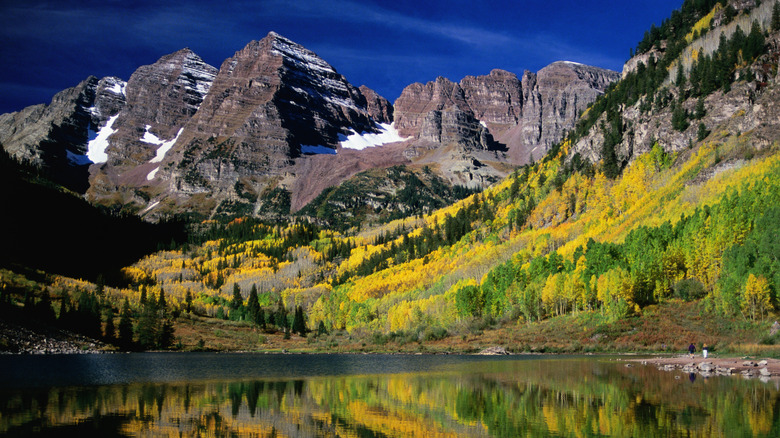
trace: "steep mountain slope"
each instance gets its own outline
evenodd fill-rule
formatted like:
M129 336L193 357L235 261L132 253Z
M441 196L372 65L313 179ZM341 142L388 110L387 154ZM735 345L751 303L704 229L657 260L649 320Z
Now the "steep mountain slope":
M545 320L574 313L586 315L605 331L611 324L673 300L706 300L709 311L759 320L771 310L780 284L780 269L776 255L780 170L777 130L779 120L772 110L779 88L777 30L757 25L765 36L755 53L749 47L750 36L732 41L718 56L729 59L731 52L742 54L727 63L726 88L703 95L705 117L694 119L695 107L684 120L704 120L710 133L679 148L659 139L643 151L638 148L620 164L604 155L632 132L690 134L672 118L671 102L656 97L675 94L678 108L697 103L703 90L694 72L678 83L660 59L644 76L627 75L589 109L567 141L554 145L545 157L481 193L430 214L347 235L295 226L282 231L244 222L228 225L222 237L192 253L167 253L152 257L134 267L139 276L152 277L179 263L192 267L187 281L163 280L160 285L175 294L188 288L228 298L232 289L244 294L255 285L262 291L264 307L300 305L307 314L309 325L360 333L407 333L411 339L437 339L449 332L469 334L469 323L478 330L498 320L509 324ZM423 99L395 107L399 129L421 129L427 114L446 107L475 119L457 85L440 78L436 83L413 88L432 97L429 109ZM652 93L657 99L632 126L624 119ZM615 338L596 330L586 341L594 349ZM592 162L576 148L587 138L597 149ZM693 25L710 10L699 9L683 20ZM725 101L733 105L731 116L719 119L720 107ZM670 47L681 41L671 35L658 45ZM256 234L246 239L232 238L249 229ZM415 109L416 118L399 111L403 107ZM669 338L653 337L648 344L667 342ZM218 308L203 306L203 312L214 315ZM753 89L752 100L738 97ZM746 8L741 14L753 14L758 9ZM264 256L255 255L260 246Z
M51 103L32 106L18 112L0 115L0 143L13 158L41 167L55 182L82 193L88 188L87 173L90 162L87 158L87 143L92 132L121 110L125 104L125 82L118 78L110 77L100 79L89 77L77 86L63 91L54 96Z
M202 233L187 246L152 254L123 270L130 287L108 291L115 303L125 300L138 312L151 307L143 296L164 296L169 306L185 313L247 321L270 332L306 334L301 325L318 333L307 339L338 348L333 331L347 331L353 338L379 344L435 341L455 334L466 344L498 324L511 335L522 322L522 344L506 346L536 351L558 344L546 331L573 323L583 334L570 350L600 351L630 347L653 349L678 342L680 333L642 325L642 315L658 314L658 306L679 306L695 318L726 321L731 329L753 334L766 328L765 316L775 314L780 286L780 208L780 124L776 104L780 90L780 6L743 0L729 3L731 13L715 0L689 0L640 44L624 78L612 86L590 106L564 141L555 143L539 161L519 168L497 184L445 208L380 225L337 232L315 220L268 224L254 218L203 222ZM520 105L485 105L498 100L442 78L428 85L415 85L394 110L398 130L414 139L390 146L396 157L415 152L415 166L437 154L499 152L489 141L479 117L503 121L511 131ZM362 168L346 185L325 191L310 208L323 211L383 213L376 208L401 209L393 196L409 187L421 188L409 197L433 193L439 177L411 166L393 167L385 160L382 170ZM685 67L684 59L703 21L721 43ZM275 186L252 201L273 206L292 204L288 193ZM302 160L327 175L329 154ZM438 136L449 140L445 147L431 148L425 144ZM509 75L494 72L498 84L516 84ZM750 22L750 31L727 30L732 23ZM370 193L370 203L350 197L354 191ZM64 279L56 286L76 288L77 281ZM250 197L249 189L239 185L236 192ZM684 322L676 321L670 327L685 327ZM511 343L512 335L496 342ZM720 340L708 334L707 343Z
M323 59L301 46L271 31L264 39L252 42L223 63L219 70L206 64L189 49L180 50L134 72L127 84L112 78L90 80L58 97L48 106L33 107L1 118L3 146L18 158L31 159L62 175L57 181L68 181L92 202L155 220L177 213L197 218L251 215L274 218L296 212L327 188L337 186L362 171L412 164L418 173L426 165L453 187L485 188L509 173L514 165L528 158L527 148L548 149L571 125L585 103L593 100L618 74L569 63L555 63L536 74L526 73L525 85L509 72L495 71L487 76L465 78L459 85L441 77L435 83L410 85L394 105L367 87L356 88ZM268 202L278 193L290 201L278 206ZM352 194L366 203L373 194L357 192Z
M206 63L188 48L160 58L155 64L141 67L132 74L125 88L127 97L126 104L116 116L108 120L101 128L98 138L103 134L106 140L89 142L88 147L95 156L92 161L96 164L91 170L87 198L92 201L109 205L147 202L146 195L138 189L147 182L148 175L157 169L162 158L181 133L184 126L200 107L214 80L216 69Z
M555 143L561 139L565 131L573 128L579 114L620 75L616 72L569 62L556 62L535 73L526 71L521 81L512 73L496 69L486 76L468 76L458 84L441 77L427 84L412 84L405 89L395 104L396 126L401 135L414 137L420 145L454 143L475 149L508 151L512 164L524 164L534 151L539 159Z

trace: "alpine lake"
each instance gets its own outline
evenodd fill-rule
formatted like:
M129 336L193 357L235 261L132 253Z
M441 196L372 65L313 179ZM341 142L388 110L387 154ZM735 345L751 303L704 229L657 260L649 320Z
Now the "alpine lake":
M773 437L780 436L780 381L733 377L709 377L661 371L656 367L605 356L558 356L524 355L509 356L207 353L136 353L33 356L0 355L0 436L100 436L395 437L593 437L600 436L623 437Z

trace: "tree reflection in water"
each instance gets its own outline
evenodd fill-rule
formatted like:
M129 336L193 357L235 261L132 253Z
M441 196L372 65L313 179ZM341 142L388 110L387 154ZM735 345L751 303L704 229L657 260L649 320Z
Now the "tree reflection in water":
M649 367L626 368L623 364L599 359L544 359L536 360L463 363L440 372L277 379L48 388L36 390L0 390L0 434L11 436L47 435L140 436L320 436L363 437L408 436L472 437L557 436L780 436L777 383L733 378L689 379Z

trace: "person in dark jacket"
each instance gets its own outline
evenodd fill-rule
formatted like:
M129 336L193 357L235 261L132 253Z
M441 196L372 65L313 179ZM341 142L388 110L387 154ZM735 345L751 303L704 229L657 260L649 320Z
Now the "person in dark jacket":
M690 343L688 349L690 356L690 358L693 358L696 350L694 343Z

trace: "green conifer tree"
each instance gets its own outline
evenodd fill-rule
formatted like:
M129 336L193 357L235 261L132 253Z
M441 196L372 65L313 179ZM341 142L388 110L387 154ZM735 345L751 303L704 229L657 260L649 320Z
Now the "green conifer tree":
M260 318L260 307L257 289L256 285L253 284L251 289L246 308L248 319L255 323L256 325L260 326L259 316Z
M61 296L60 309L58 317L58 322L59 326L63 327L67 327L70 323L69 322L70 317L71 303L70 296L67 290L63 290Z
M684 87L685 87L686 79L683 68L682 63L683 62L678 62L678 66L677 71L675 83L676 83L677 87L679 87L681 94Z
M323 321L321 320L318 325L317 330L317 334L318 336L323 335L327 335L328 333L328 331Z
M159 318L156 310L152 305L148 305L143 308L138 318L135 329L139 345L141 348L146 350L156 348L158 345L158 340L160 336L159 329Z
M161 286L159 296L157 303L157 307L162 313L164 316L167 312L167 304L165 296L165 292L163 288Z
M175 339L174 333L175 331L173 321L169 318L163 318L159 332L158 347L163 349L167 349L171 347L174 343Z
M771 21L771 28L773 32L780 30L780 1L776 1L773 6Z
M305 336L307 331L306 325L305 318L302 307L300 306L296 306L293 323L292 330L294 333L298 333L301 336Z
M694 112L694 118L698 120L702 119L706 114L705 102L703 97L699 97Z
M129 301L126 297L120 314L120 319L118 327L118 342L121 347L127 349L131 349L133 345L133 330L132 313L130 307Z
M112 344L116 342L116 337L114 319L114 314L113 310L109 307L105 307L103 312L105 321L104 332L104 337L105 342Z
M230 319L236 321L244 319L244 306L243 299L240 288L237 283L234 283L233 290L233 296L229 304L230 312Z
M287 319L287 311L281 299L278 302L277 311L275 315L275 324L278 328L280 330L287 332L289 331L289 323Z
M192 312L192 308L193 298L192 293L188 288L185 295L185 300L186 312L190 313Z
M708 136L710 132L706 127L707 126L703 123L699 123L697 133L697 140L699 141L703 140Z
M55 314L52 305L50 295L47 288L43 288L41 292L41 296L36 306L36 314L38 318L42 321L46 323L50 323L54 322L55 318Z
M675 108L672 113L672 125L674 129L681 132L686 130L689 125L688 118L688 114L681 104L677 104Z

